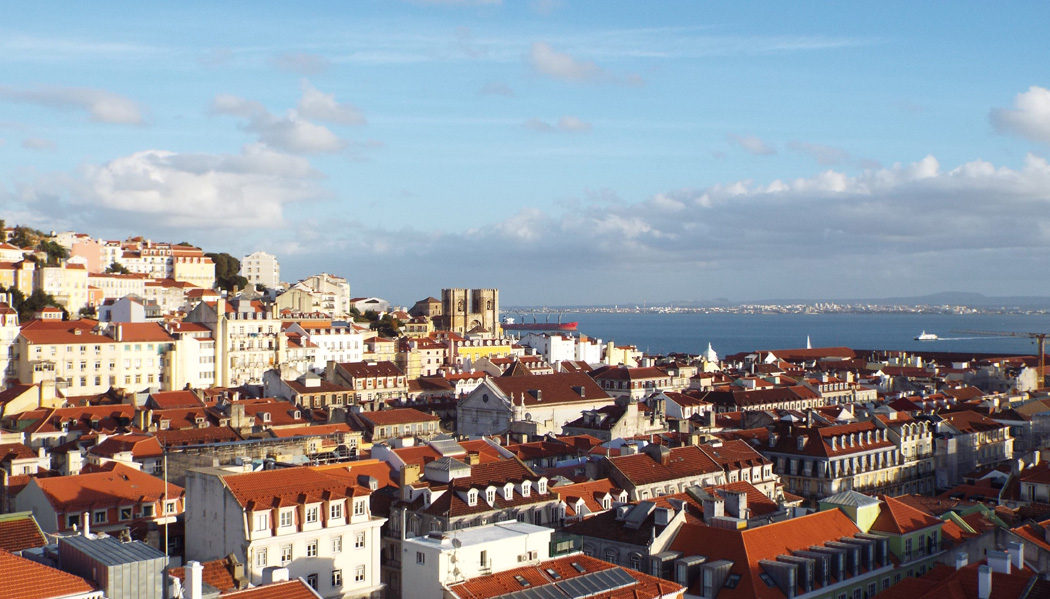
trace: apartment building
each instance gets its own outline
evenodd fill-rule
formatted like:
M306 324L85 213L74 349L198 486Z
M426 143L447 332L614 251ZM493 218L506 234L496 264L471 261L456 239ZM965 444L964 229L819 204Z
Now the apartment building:
M290 577L303 579L322 596L329 599L380 598L384 588L380 580L380 528L387 519L372 515L369 499L373 489L367 477L362 478L344 464L318 467L303 467L246 473L233 473L218 469L194 469L187 474L186 489L189 509L186 514L187 559L202 561L218 559L232 553L245 565L245 573L251 583L260 585L268 567L286 567Z
M269 289L277 288L280 283L280 268L278 259L273 255L263 251L256 251L242 258L240 272L252 285L261 285Z

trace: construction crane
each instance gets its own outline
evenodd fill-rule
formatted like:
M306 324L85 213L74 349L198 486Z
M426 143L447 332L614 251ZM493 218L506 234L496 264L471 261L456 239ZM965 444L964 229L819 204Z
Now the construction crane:
M1046 338L1050 333L1044 332L1032 332L998 331L967 330L955 331L962 334L968 334L984 336L1009 337L1026 337L1036 340L1038 349L1038 358L1040 387L1044 386L1043 378L1045 375L1045 358L1044 351Z

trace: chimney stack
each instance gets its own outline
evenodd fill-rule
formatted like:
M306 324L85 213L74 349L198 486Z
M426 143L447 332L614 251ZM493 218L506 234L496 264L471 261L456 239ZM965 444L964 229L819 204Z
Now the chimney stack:
M196 561L189 561L185 569L187 599L202 599L203 565Z
M987 565L981 565L978 569L978 599L989 599L991 594L992 580L992 569Z

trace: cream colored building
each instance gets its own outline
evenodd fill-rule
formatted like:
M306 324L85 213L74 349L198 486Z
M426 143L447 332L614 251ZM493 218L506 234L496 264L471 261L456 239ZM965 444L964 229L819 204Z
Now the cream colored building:
M198 287L209 288L215 286L215 265L211 258L201 255L195 255L181 256L177 255L172 258L171 278L177 281L186 282Z
M214 302L201 302L188 314L185 320L203 325L210 329L215 339L216 385L227 387L245 384L263 384L263 374L282 362L284 337L281 333L281 323L273 306L265 306L256 300L235 300L228 302L221 298Z
M165 362L167 354L173 350L173 338L158 323L116 323L105 328L90 320L62 321L41 321L26 323L15 342L15 353L18 357L17 376L22 383L39 383L51 380L67 396L84 395L102 393L113 387L135 392L166 389Z
M33 288L49 294L71 314L75 314L80 310L89 305L88 288L88 271L83 265L68 264L64 266L46 266L36 269Z
M262 285L267 288L277 288L280 283L280 267L277 258L273 255L263 251L257 251L242 258L240 272L252 285Z

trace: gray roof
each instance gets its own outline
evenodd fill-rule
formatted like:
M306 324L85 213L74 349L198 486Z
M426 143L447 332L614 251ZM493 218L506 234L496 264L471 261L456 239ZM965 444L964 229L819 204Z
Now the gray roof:
M881 503L878 500L853 490L848 490L820 500L820 503L825 503L843 506L857 506L857 507Z
M81 536L60 537L59 542L66 543L83 554L107 566L165 558L164 554L159 550L140 541L121 542L112 537L104 536L92 538Z

